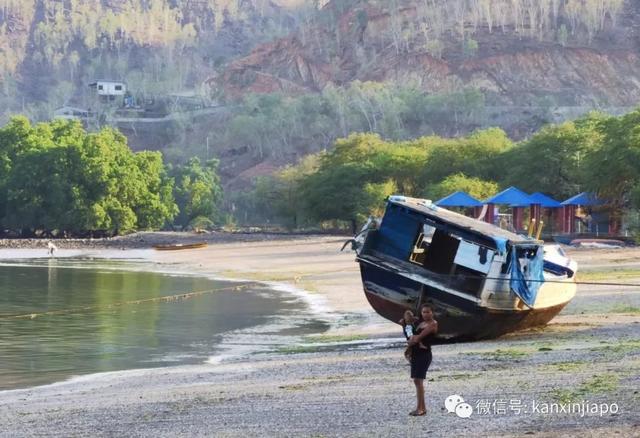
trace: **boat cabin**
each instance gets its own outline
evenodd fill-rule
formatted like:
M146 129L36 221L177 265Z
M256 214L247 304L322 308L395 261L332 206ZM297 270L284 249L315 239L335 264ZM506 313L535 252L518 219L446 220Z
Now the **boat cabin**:
M543 248L542 242L524 237L494 226L436 206L425 200L403 197L391 197L379 229L368 236L360 253L360 257L373 257L406 272L430 278L453 290L479 298L484 288L487 277L502 277L511 272L511 265L516 264L525 277L532 275L542 279ZM503 279L509 282L509 276Z

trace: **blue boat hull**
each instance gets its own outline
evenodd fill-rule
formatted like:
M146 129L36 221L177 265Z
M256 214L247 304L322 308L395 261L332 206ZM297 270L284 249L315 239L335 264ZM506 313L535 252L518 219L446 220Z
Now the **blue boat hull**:
M446 291L414 281L396 273L359 259L362 279L365 295L371 305L378 314L393 322L397 322L402 318L404 311L408 309L417 314L419 306L424 303L429 304L439 325L438 340L473 340L494 338L513 331L546 324L563 309L566 303L542 309L530 309L501 311L485 308L472 301Z

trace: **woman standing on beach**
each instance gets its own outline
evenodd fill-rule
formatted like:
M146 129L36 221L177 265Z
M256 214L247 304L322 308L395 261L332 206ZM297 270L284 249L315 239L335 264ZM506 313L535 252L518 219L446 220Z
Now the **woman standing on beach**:
M432 309L426 304L421 306L420 313L421 319L416 329L416 333L408 339L408 345L412 347L411 358L411 376L416 387L417 407L414 411L409 413L413 416L421 416L426 414L426 409L424 389L424 380L426 377L426 373L432 360L431 344L430 337L438 332L438 322L434 319Z

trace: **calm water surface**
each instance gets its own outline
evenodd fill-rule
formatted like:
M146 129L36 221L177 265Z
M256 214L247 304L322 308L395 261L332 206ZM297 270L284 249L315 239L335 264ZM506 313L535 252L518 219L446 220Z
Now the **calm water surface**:
M240 290L227 290L242 284L216 281L201 277L169 275L142 271L144 266L123 262L51 259L51 260L0 261L0 390L50 383L74 376L98 372L204 362L236 352L247 352L287 342L285 338L293 333L302 334L323 331L327 326L310 318L307 306L299 299L255 285ZM131 302L200 291L208 292L190 299L154 300L137 303Z

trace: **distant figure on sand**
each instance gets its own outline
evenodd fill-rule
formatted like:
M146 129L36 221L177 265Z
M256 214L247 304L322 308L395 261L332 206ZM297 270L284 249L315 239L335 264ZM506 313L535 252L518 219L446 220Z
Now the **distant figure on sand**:
M408 345L412 347L411 356L411 377L413 380L416 388L417 406L415 410L411 411L409 415L416 416L421 416L426 414L426 408L424 388L424 380L426 377L426 373L431 363L432 359L431 344L430 339L438 330L438 322L434 319L432 309L426 304L421 306L420 312L421 318L417 326L413 335L407 341Z
M58 249L51 241L48 241L47 245L48 251L48 255L50 256L54 256L54 252Z

